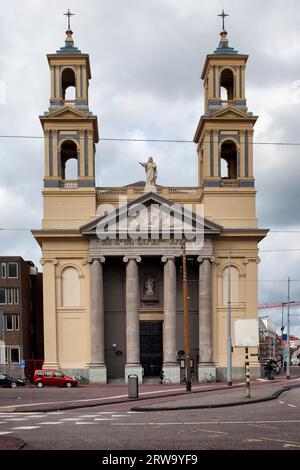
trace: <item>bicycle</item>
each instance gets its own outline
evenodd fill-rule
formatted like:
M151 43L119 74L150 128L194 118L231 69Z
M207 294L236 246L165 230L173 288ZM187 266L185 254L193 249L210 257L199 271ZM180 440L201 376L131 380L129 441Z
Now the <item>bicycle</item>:
M210 374L205 374L205 375L199 378L199 383L209 383L216 382L216 377L214 375Z
M154 383L157 384L166 385L170 385L171 383L171 379L166 377L162 372L159 376L154 379Z
M196 376L193 374L191 374L191 383L194 384L197 382ZM186 376L184 376L186 375L182 376L180 380L180 384L186 384Z
M89 384L89 379L85 377L80 375L76 375L74 378L77 380L78 384Z

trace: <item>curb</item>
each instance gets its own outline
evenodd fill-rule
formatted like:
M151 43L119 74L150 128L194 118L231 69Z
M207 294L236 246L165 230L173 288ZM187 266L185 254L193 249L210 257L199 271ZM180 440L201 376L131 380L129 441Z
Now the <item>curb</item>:
M0 451L6 450L11 451L17 451L23 449L27 444L24 440L17 438L1 436L0 441Z
M131 408L131 411L144 412L170 411L182 410L201 409L221 408L225 407L238 406L248 404L257 403L274 400L280 396L284 392L295 388L299 388L300 384L296 384L292 385L286 386L274 392L272 395L261 398L253 399L253 400L230 402L232 403L220 403L204 405L196 405L178 406L170 407L172 406L160 407L154 407L150 408L151 405L143 407L143 406L139 407L135 407Z

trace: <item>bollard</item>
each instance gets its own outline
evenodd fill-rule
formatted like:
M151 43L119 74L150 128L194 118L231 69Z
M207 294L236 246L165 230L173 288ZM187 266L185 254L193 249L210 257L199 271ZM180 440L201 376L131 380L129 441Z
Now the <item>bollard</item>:
M135 399L139 398L138 397L138 376L134 374L130 374L129 376L128 374L128 398Z

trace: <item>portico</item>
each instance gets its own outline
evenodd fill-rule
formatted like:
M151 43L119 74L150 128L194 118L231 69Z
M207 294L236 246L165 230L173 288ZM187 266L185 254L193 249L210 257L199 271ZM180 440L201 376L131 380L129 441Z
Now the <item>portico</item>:
M88 238L90 246L89 251L92 319L94 327L91 336L92 373L96 381L106 382L107 369L111 369L112 356L107 354L107 364L104 360L105 352L115 344L116 351L112 353L122 355L122 374L126 381L129 374L137 374L141 383L143 379L143 370L140 354L140 322L158 321L162 323L162 368L173 383L180 383L179 351L184 350L182 316L183 309L181 264L182 240L176 239L173 232L169 239L164 239L160 230L152 240L150 227L144 227L144 236L147 231L150 236L133 239L128 235L125 239L123 231L121 240L119 226L121 215L130 214L132 207L141 207L141 203L149 210L152 204L160 205L162 213L166 206L170 207L172 202L156 194L148 193L131 202L124 208L106 217L106 224L110 229L110 234L116 232L116 239L99 237L99 227L102 221L101 217L80 228L82 236ZM212 278L213 248L212 239L221 233L222 227L204 219L203 225L197 229L204 234L197 246L194 241L187 243L189 259L191 263L190 308L192 326L199 332L192 337L193 360L198 362L200 373L209 371L215 375L212 351ZM117 334L109 345L109 339L114 335L105 331L105 317L116 315L116 310L110 309L110 298L113 292L121 292L125 287L124 298L119 307L119 316L125 315L125 336ZM110 279L109 295L106 301L103 286L105 275ZM191 212L189 220L191 228L186 227L187 233L191 231L196 216ZM110 280L111 273L117 270L121 275L118 279ZM107 321L107 328L116 328L112 322ZM178 215L174 211L174 219ZM115 224L109 224L112 219Z

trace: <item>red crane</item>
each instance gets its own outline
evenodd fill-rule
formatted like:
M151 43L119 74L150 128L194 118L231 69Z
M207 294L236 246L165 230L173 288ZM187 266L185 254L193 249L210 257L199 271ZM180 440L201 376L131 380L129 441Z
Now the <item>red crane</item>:
M258 307L259 310L264 309L278 308L287 307L287 302L272 302L274 303L269 303L259 304ZM294 302L290 302L290 308L293 307L300 306L300 301L292 301Z

